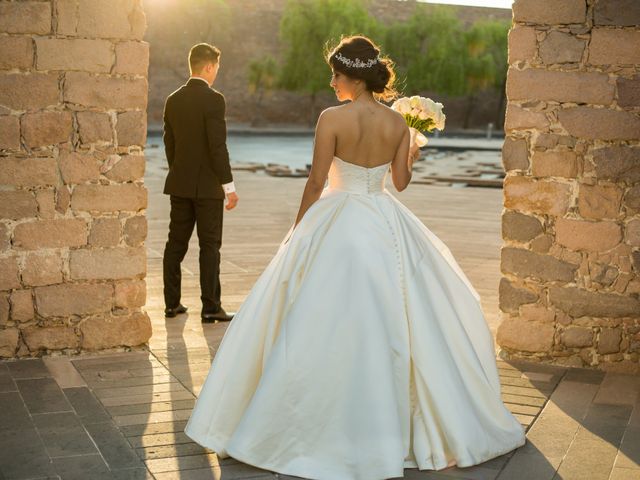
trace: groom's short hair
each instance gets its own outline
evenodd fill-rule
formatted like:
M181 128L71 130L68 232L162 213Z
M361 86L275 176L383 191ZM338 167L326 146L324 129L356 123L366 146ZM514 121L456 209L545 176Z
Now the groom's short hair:
M206 43L199 43L192 47L189 52L189 65L192 72L200 72L207 63L214 63L218 62L221 51L216 47Z

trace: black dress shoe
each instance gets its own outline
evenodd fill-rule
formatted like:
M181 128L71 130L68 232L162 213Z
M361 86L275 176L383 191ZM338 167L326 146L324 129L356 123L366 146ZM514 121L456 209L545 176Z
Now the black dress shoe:
M203 311L201 315L202 322L207 323L218 321L229 321L233 319L233 314L227 314L223 308L219 308L221 309L216 312L207 312Z
M187 307L181 304L174 308L165 308L165 317L174 317L178 314L184 313L187 311Z

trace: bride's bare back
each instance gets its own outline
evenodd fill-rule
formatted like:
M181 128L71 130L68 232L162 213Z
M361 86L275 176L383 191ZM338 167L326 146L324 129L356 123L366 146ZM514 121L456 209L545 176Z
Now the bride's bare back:
M401 115L383 104L376 102L358 102L339 106L332 109L332 121L336 138L335 155L345 161L365 167L375 167L392 161L395 157L407 128L404 120Z

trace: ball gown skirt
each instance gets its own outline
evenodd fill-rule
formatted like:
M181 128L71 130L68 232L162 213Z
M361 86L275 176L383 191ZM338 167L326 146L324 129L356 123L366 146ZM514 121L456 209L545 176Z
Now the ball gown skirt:
M445 244L384 187L390 164L368 168L334 158L329 173L329 184L294 229L290 230L230 323L221 342L185 431L190 438L216 452L220 458L230 457L264 469L316 480L372 480L403 476L403 468L440 470L454 461L460 468L479 464L525 444L524 428L502 403L493 337L483 315L479 296Z

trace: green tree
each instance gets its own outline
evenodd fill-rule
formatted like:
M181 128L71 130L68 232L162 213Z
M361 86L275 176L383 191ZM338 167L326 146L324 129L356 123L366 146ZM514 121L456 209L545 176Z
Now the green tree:
M330 70L325 61L324 54L328 42L337 42L342 35L364 34L376 39L382 28L367 10L368 1L364 0L288 0L280 26L280 39L284 47L284 59L279 78L279 86L287 90L309 94L311 98L311 105L309 122L312 126L317 118L316 109L316 97L319 92L330 90Z
M250 94L255 96L255 103L253 113L252 125L257 125L262 121L261 112L262 102L264 95L269 96L276 85L277 75L277 65L275 60L272 56L268 55L259 59L255 59L250 62L248 66L248 85Z
M395 61L399 78L408 91L415 92L427 90L433 90L452 96L464 95L466 89L465 68L465 52L462 26L455 13L455 9L444 7L435 7L427 9L422 6L417 6L412 16L405 22L396 22L388 27L385 37L385 49Z
M464 128L468 128L471 114L478 93L492 89L500 94L500 100L496 115L495 125L500 127L503 115L504 95L507 67L507 37L510 24L504 21L488 20L481 20L474 23L465 33L464 37L467 51L465 71L466 81L466 90L468 101L464 122Z

